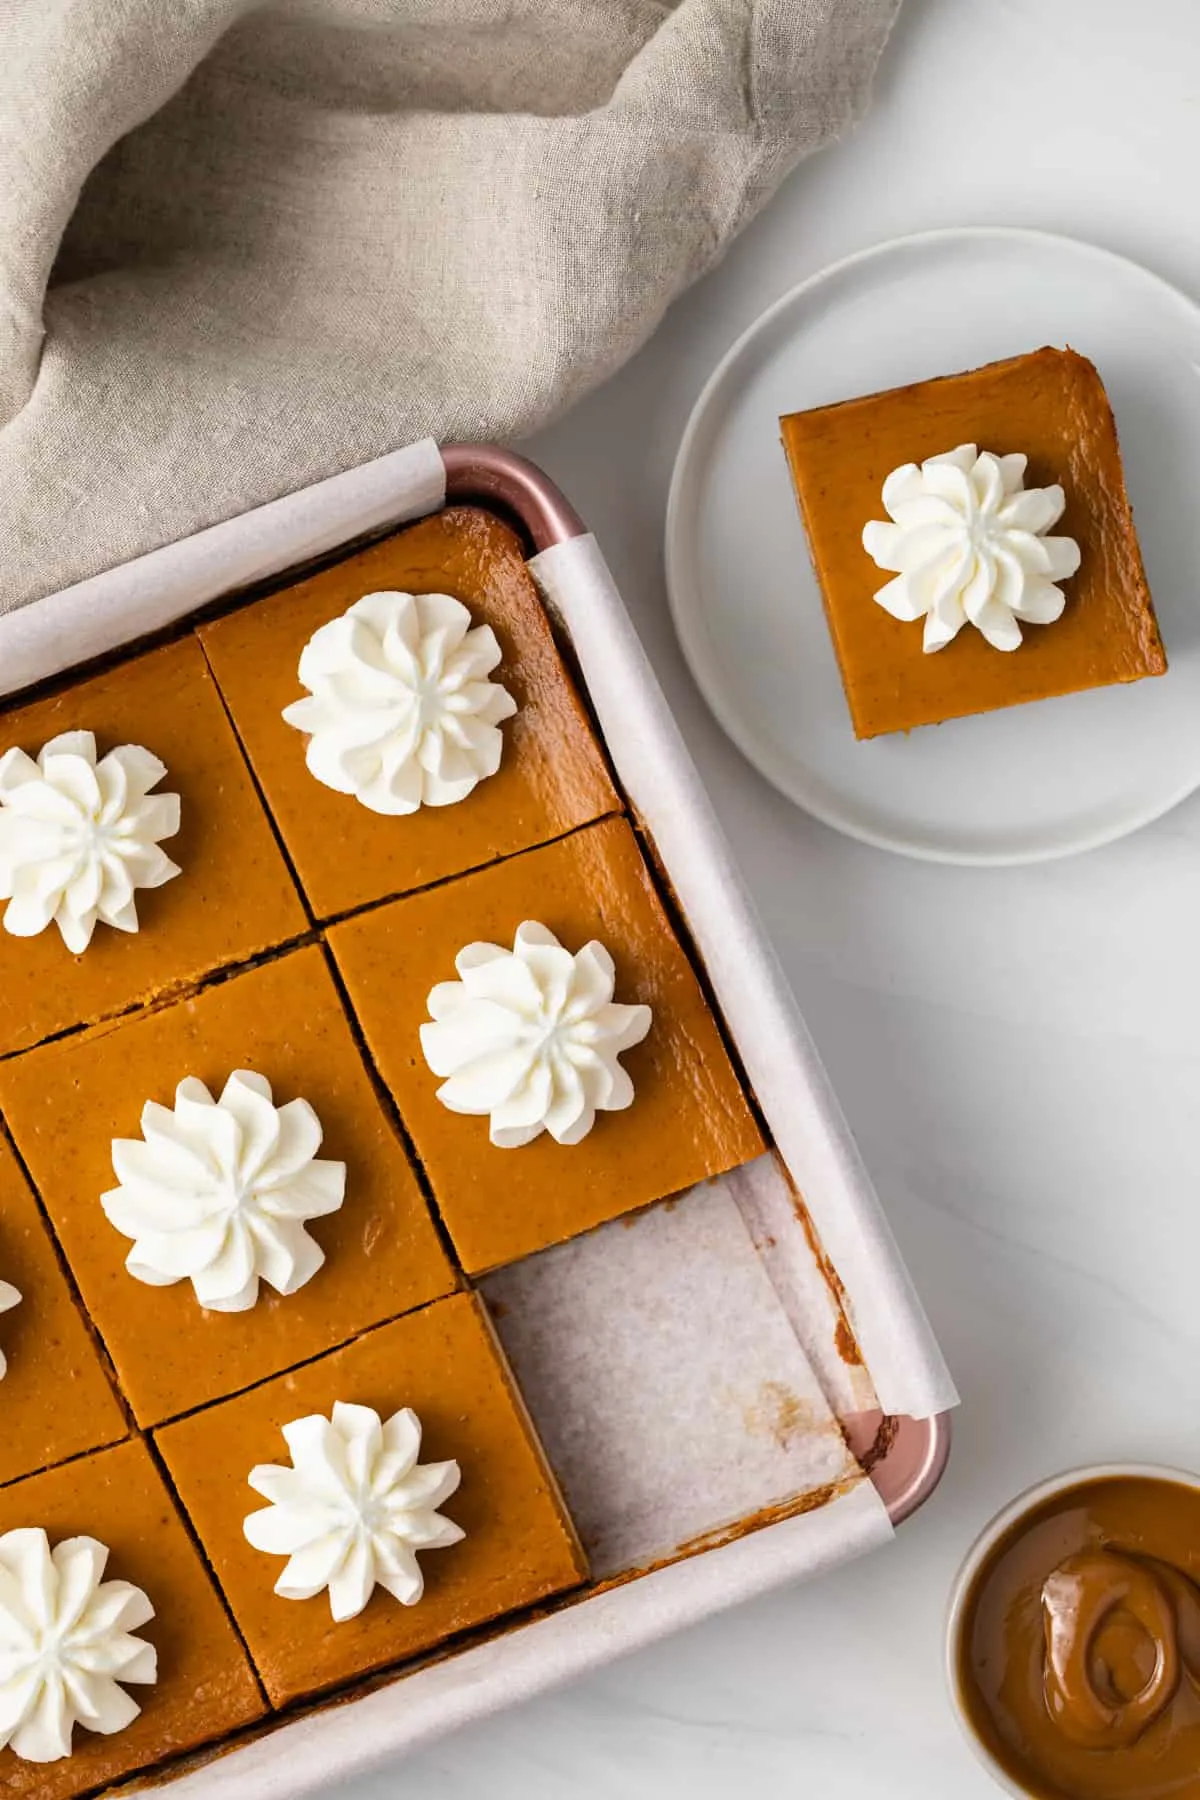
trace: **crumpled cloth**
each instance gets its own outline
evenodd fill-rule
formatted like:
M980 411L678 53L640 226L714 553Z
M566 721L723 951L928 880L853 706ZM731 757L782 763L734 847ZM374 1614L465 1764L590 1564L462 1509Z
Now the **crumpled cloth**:
M419 437L513 439L544 423L617 368L652 332L672 299L710 265L797 160L845 129L860 111L899 0L284 0L0 0L0 612Z

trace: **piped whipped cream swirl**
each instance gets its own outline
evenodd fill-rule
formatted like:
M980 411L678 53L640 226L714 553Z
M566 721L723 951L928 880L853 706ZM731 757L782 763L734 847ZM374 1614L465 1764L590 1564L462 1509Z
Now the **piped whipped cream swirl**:
M21 1302L22 1295L15 1287L0 1279L0 1314L10 1311ZM3 1349L0 1349L0 1381L7 1374L7 1362Z
M51 1548L44 1529L22 1527L0 1535L0 1750L8 1746L19 1759L46 1763L70 1756L75 1724L108 1736L123 1730L142 1710L121 1684L153 1684L157 1678L156 1648L133 1633L155 1616L145 1592L125 1580L102 1581L109 1553L107 1546L90 1537L69 1538Z
M385 591L364 595L340 617L320 627L302 651L298 676L310 694L286 707L283 718L309 737L305 762L317 780L380 814L407 815L423 806L448 806L466 798L480 781L498 772L504 748L499 725L518 710L505 687L490 679L502 653L491 626L472 627L469 609L450 595Z
M482 941L468 945L455 958L459 981L437 984L428 997L431 1022L420 1026L420 1040L427 1064L443 1081L437 1096L451 1112L489 1116L491 1143L503 1148L524 1146L546 1130L561 1145L576 1145L591 1131L597 1112L627 1109L635 1099L632 1080L617 1058L646 1037L653 1017L649 1006L614 1003L615 971L611 954L595 939L573 954L544 925L528 921L518 926L512 950Z
M300 1097L276 1108L269 1080L254 1071L238 1070L230 1075L217 1101L202 1081L190 1076L178 1084L173 1109L148 1101L141 1115L142 1139L114 1139L111 1158L120 1186L100 1197L104 1213L120 1233L135 1240L126 1260L127 1272L148 1285L165 1286L190 1278L198 1302L211 1312L242 1312L256 1304L261 1279L282 1295L291 1295L311 1279L325 1262L323 1249L305 1230L305 1222L336 1212L344 1202L346 1163L316 1158L324 1132L312 1106Z
M876 591L874 598L891 616L903 621L925 620L923 650L933 653L948 644L969 621L999 651L1015 651L1022 642L1021 623L1050 624L1061 618L1066 598L1056 583L1073 575L1080 565L1080 547L1071 537L1046 535L1065 510L1063 487L1023 488L1027 459L1022 453L998 456L969 444L893 471L883 483L882 499L890 521L870 521L863 529L863 547L881 569L896 571L894 579Z
M317 1413L282 1427L293 1465L258 1464L248 1477L250 1485L272 1504L244 1519L244 1536L257 1550L289 1557L273 1591L286 1599L309 1600L328 1588L332 1617L339 1622L358 1616L379 1584L404 1606L417 1604L425 1588L417 1552L452 1546L465 1536L461 1528L436 1510L460 1486L460 1466L453 1460L420 1465L421 1424L412 1409L399 1410L384 1423L372 1408L338 1401L329 1418Z
M87 949L99 921L129 934L138 930L135 890L160 887L181 872L160 847L159 840L176 835L180 825L179 795L150 792L167 773L165 765L145 748L130 744L118 746L98 760L94 734L82 730L61 734L46 744L35 760L16 747L0 756L0 899L8 899L3 926L15 937L35 936L55 922L68 949L78 955Z

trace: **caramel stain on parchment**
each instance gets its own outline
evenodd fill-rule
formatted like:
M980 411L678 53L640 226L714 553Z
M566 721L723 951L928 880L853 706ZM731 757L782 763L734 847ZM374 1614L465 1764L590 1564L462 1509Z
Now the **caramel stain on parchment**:
M817 1415L812 1404L794 1393L783 1383L774 1379L761 1382L754 1400L742 1407L744 1424L748 1435L769 1437L783 1450L787 1450L797 1436L823 1432L829 1429L829 1421Z
M836 1314L834 1341L836 1350L843 1363L853 1367L862 1367L864 1360L849 1320L848 1298L840 1277L821 1243L806 1205L782 1159L777 1158L778 1166L790 1191L794 1215L803 1230L817 1266L828 1291Z
M861 1351L845 1316L841 1314L837 1321L835 1331L835 1346L839 1355L844 1363L851 1366L862 1366L863 1360Z

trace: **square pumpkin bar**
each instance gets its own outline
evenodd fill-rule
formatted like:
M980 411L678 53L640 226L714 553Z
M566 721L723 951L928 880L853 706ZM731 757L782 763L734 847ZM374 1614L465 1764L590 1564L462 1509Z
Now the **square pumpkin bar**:
M459 1295L385 1326L302 1368L157 1432L155 1439L273 1704L278 1705L432 1649L448 1638L571 1587L587 1573L583 1555L481 1305L474 1296ZM332 1436L348 1443L351 1429L333 1410L338 1407L369 1408L385 1423L409 1408L419 1422L419 1467L452 1460L459 1465L460 1486L418 1474L428 1507L458 1530L422 1530L420 1539L443 1544L416 1553L425 1591L404 1603L372 1578L398 1562L395 1537L376 1550L351 1605L362 1609L335 1620L330 1580L345 1573L345 1560L329 1537L310 1547L295 1515L277 1520L285 1549L274 1555L248 1542L244 1520L282 1497L303 1502L306 1480ZM354 1420L358 1448L350 1465L367 1469L376 1497L408 1504L400 1487L412 1457L400 1458L394 1441L372 1447L360 1412ZM294 1457L298 1475L249 1487L251 1469L294 1461L283 1428L320 1414L327 1422ZM304 1560L309 1598L286 1598L274 1591L289 1554ZM347 1555L355 1517L346 1509Z
M668 922L631 828L624 819L612 819L423 895L414 896L331 928L329 940L372 1055L414 1140L462 1265L472 1274L515 1260L747 1161L762 1150L761 1137L690 962ZM451 983L450 1003L465 996L455 981L456 959L469 946L490 946L509 954L493 958L497 991L477 995L483 1011L448 1023L450 1055L462 1063L456 1105L475 1081L480 1113L511 1091L534 1109L523 1124L510 1108L475 1117L447 1108L421 1045L431 991ZM528 921L557 938L557 955L535 941L513 956L516 933ZM556 1032L564 1054L551 1093L548 1065L531 1055ZM594 1046L607 1031L610 1054L599 1060ZM600 959L579 956L593 940L601 946ZM542 1116L555 1128L533 1131ZM572 1020L587 1013L574 1037Z
M385 1111L352 1036L322 949L311 945L231 978L171 1007L76 1035L0 1065L0 1105L40 1192L71 1269L139 1424L150 1425L243 1388L453 1289L457 1283L398 1133ZM124 1140L120 1176L114 1166L114 1140ZM140 1280L125 1265L131 1255L141 1270Z
M321 919L415 889L548 840L619 807L601 751L559 654L516 535L487 512L457 507L433 516L286 590L202 628L200 639L310 904ZM299 701L295 724L283 717Z
M109 1549L102 1582L126 1582L143 1591L153 1609L153 1619L130 1629L157 1653L155 1682L130 1683L122 1689L140 1708L137 1717L109 1736L74 1725L70 1755L45 1763L21 1757L11 1746L0 1750L0 1791L10 1800L66 1800L92 1793L142 1769L217 1740L267 1712L255 1676L208 1573L144 1444L130 1441L0 1489L0 1555L4 1533L43 1529L52 1551L69 1538L90 1537Z
M37 1204L7 1143L0 1139L0 1485L127 1436L126 1417L114 1394L99 1351L78 1308Z
M1113 413L1099 375L1090 361L1070 350L1045 349L974 370L783 417L781 429L856 736L864 738L1166 672L1166 659L1149 594L1125 484Z
M193 639L187 639L143 655L45 698L0 714L0 894L12 894L0 933L0 1056L150 1000L304 932L307 920L202 653ZM88 845L107 839L111 855L87 856ZM91 926L88 947L74 954L67 941L79 944ZM104 911L117 911L121 927L105 922ZM57 753L39 756L57 738ZM13 935L14 925L35 935Z

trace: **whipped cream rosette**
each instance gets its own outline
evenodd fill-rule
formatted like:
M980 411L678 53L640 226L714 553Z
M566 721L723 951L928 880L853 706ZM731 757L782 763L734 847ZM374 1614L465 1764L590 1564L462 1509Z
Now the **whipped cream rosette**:
M893 579L875 592L874 598L891 616L903 621L925 620L923 647L927 653L942 649L969 622L998 651L1015 651L1022 642L1021 623L1045 625L1060 619L1067 598L1056 584L1078 571L1081 551L1072 537L1046 535L1066 509L1063 487L1024 488L1027 459L1022 453L999 456L967 444L918 464L909 463L891 472L883 484L882 499L890 521L871 521L863 529L863 546L880 568L897 572Z
M123 1730L141 1710L122 1684L153 1684L158 1676L155 1647L133 1634L154 1617L154 1609L143 1590L123 1580L103 1581L109 1550L91 1537L74 1537L51 1547L44 1529L23 1527L0 1535L0 1749L8 1747L21 1759L46 1763L70 1756L75 1725L107 1736ZM81 1503L86 1511L86 1488Z
M362 596L341 616L320 627L302 651L298 677L310 693L284 709L284 720L309 736L305 761L317 780L380 814L407 815L423 806L446 806L465 799L479 782L497 773L504 748L499 725L517 711L515 700L491 675L501 660L501 649L490 626L472 626L470 611L453 596L382 591Z
M304 1601L328 1590L332 1617L341 1623L363 1611L378 1584L406 1607L419 1602L425 1583L416 1553L451 1546L463 1539L463 1530L436 1509L460 1487L460 1470L455 1460L420 1464L421 1424L412 1409L401 1409L385 1421L369 1407L337 1401L330 1416L310 1415L282 1427L292 1465L258 1464L248 1476L249 1484L271 1504L244 1519L245 1538L257 1549L289 1558L273 1589L280 1597Z
M528 920L518 927L512 950L484 942L467 945L456 958L459 981L437 984L428 997L431 1022L420 1027L421 1046L430 1069L444 1079L437 1096L451 1112L489 1116L491 1143L503 1148L523 1146L547 1130L559 1144L576 1145L591 1131L598 1111L623 1110L634 1102L634 1084L618 1057L646 1037L653 1017L649 1006L614 1003L615 968L609 951L595 939L573 954L543 925Z
M177 794L151 792L167 773L166 766L146 748L130 744L118 746L98 760L95 735L82 729L55 736L34 759L17 747L0 756L0 899L8 899L3 925L15 937L35 936L54 922L68 949L77 955L87 950L98 922L128 933L139 929L135 892L161 886L182 872L160 848L160 840L174 836L180 828L180 798Z
M345 1196L346 1164L316 1157L324 1132L312 1106L300 1097L276 1108L269 1080L254 1071L238 1070L229 1076L218 1100L193 1076L178 1083L173 1109L148 1101L141 1114L142 1139L114 1139L111 1158L120 1186L100 1197L106 1216L119 1232L135 1241L125 1263L130 1274L149 1285L166 1286L190 1278L199 1304L212 1311L241 1312L256 1304L261 1279L282 1295L292 1294L312 1278L325 1262L323 1249L305 1230L306 1222L338 1211Z

